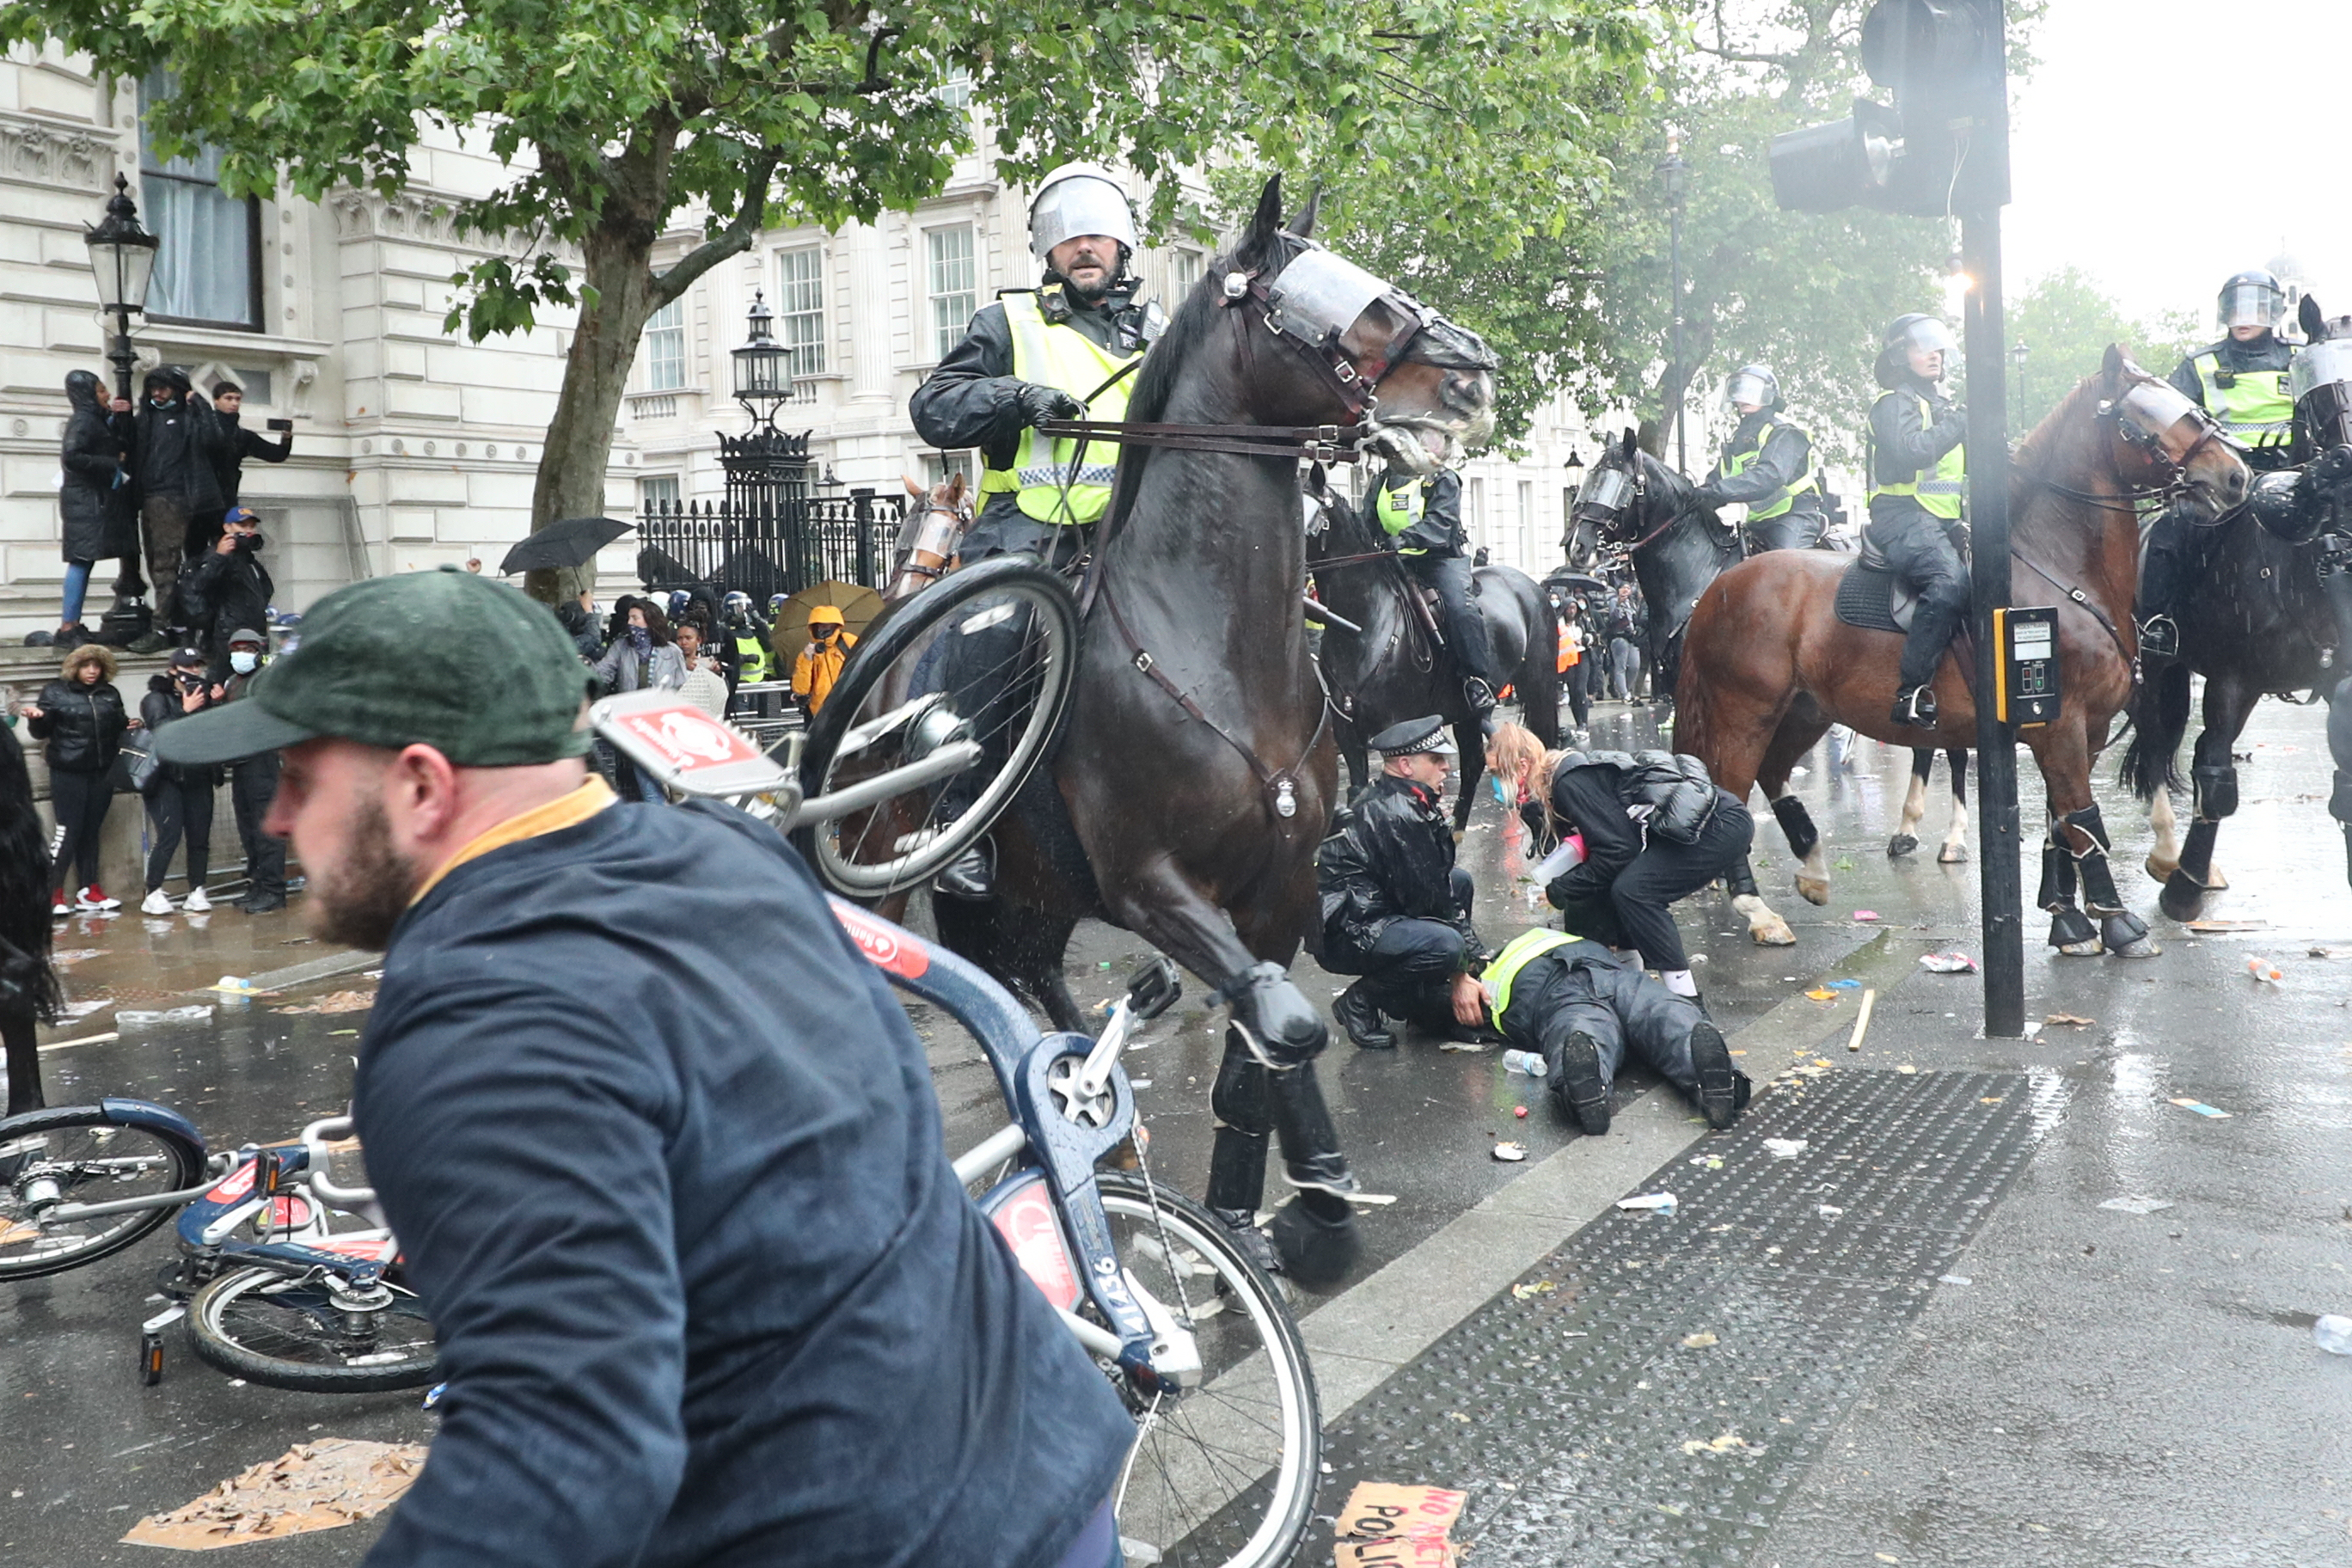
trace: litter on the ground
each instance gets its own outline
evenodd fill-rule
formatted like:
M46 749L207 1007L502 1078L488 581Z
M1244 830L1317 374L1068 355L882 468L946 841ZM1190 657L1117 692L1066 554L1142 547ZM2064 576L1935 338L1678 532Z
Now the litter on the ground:
M1808 998L1819 1002L1831 1002L1839 999L1836 992L1824 988L1809 989L1805 994Z
M2044 1021L2045 1025L2061 1025L2080 1027L2088 1026L2096 1024L2095 1018L2062 1012L2053 1012L2046 1016Z
M1776 1159L1793 1159L1805 1152L1809 1146L1809 1141L1804 1139L1782 1139L1766 1138L1763 1142L1772 1157Z
M1861 989L1862 982L1848 978L1829 980L1823 984L1827 988L1832 990L1847 990Z
M1620 1210L1673 1212L1677 1205L1677 1197L1671 1191L1636 1195L1617 1200L1614 1206Z
M1875 910L1857 910L1853 914L1853 921L1867 923L1878 921L1881 918Z
M278 1011L285 1014L333 1015L366 1010L373 1007L375 999L372 993L356 991L341 991L333 993L312 1003L278 1007Z
M1507 1049L1501 1056L1502 1065L1507 1073L1516 1073L1539 1078L1546 1075L1547 1068L1543 1058L1538 1053L1517 1049Z
M257 994L257 988L249 978L232 975L223 975L211 989L227 994Z
M215 1010L213 1005L194 1005L175 1008L157 1011L142 1010L117 1010L116 1020L119 1026L127 1028L198 1023L211 1017Z
M1507 1141L1496 1142L1492 1153L1495 1160L1507 1163L1517 1163L1525 1161L1528 1155L1527 1146L1523 1143Z
M1900 1075L1908 1076L1916 1075L1918 1070L1915 1065L1909 1064L1903 1064L1896 1067L1895 1070Z
M2183 1097L2170 1099L2168 1103L2208 1118L2216 1119L2228 1119L2233 1114L2195 1100Z
M121 1539L128 1543L200 1551L335 1528L373 1518L392 1505L408 1488L425 1460L425 1446L327 1438L294 1446L285 1455L256 1465L183 1508L143 1519Z
M1955 1286L1967 1286L1972 1283L1971 1278L1954 1274L1939 1276L1938 1282Z
M2338 1355L2352 1355L2352 1317L2324 1313L2315 1320L2313 1331L2315 1342L2321 1350Z
M1753 1447L1733 1432L1727 1432L1711 1440L1687 1440L1681 1445L1682 1452L1689 1457L1711 1453L1747 1452Z
M2247 959L2247 971L2256 982L2270 984L2284 980L2283 972L2267 961L2257 957Z
M59 1008L57 1016L59 1023L74 1022L111 1005L110 998L101 998L68 1004Z
M1834 1218L1842 1215L1844 1211L1842 1206L1828 1205L1821 1205L1816 1206L1818 1215L1823 1218Z
M1546 1279L1538 1281L1516 1284L1511 1287L1511 1293L1517 1300L1527 1300L1556 1291L1557 1286L1553 1280Z
M1724 1163L1720 1155L1710 1155L1695 1156L1686 1163L1693 1166L1711 1170L1720 1170Z
M1700 1331L1685 1336L1681 1342L1683 1348L1698 1349L1712 1347L1719 1343L1718 1336L1711 1332Z
M1524 1119L1528 1117L1529 1111L1526 1106L1522 1105L1515 1108L1514 1114L1516 1118Z
M1362 1482L1354 1487L1334 1522L1336 1568L1450 1568L1460 1560L1449 1534L1468 1499L1465 1492L1432 1487Z
M1919 966L1932 973L1977 973L1979 967L1977 962L1966 953L1955 951L1950 952L1923 954L1918 961Z
M1876 994L1874 988L1864 989L1856 1018L1847 1042L1847 1049L1851 1052L1859 1052L1873 1018Z
M2306 949L2306 956L2317 959L2326 959L2332 957L2333 950L2327 947L2315 945Z
M2111 1198L2097 1205L2102 1209L2144 1215L2176 1206L2171 1201L2135 1196Z
M44 1053L57 1051L81 1046L100 1044L115 1041L121 1037L119 1030L49 1043L40 1047L39 1050Z
M1473 1054L1484 1053L1491 1047L1488 1043L1447 1039L1440 1042L1440 1051Z
M2184 922L2184 929L2202 934L2255 931L2270 929L2266 921L2246 920L2203 919Z

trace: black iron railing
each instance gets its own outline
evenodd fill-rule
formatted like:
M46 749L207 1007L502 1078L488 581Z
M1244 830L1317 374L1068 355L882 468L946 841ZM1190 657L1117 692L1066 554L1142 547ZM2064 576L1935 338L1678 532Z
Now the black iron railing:
M646 502L638 516L639 578L652 590L711 588L721 594L740 590L763 605L772 595L795 593L814 583L837 580L880 589L892 564L903 510L898 499L862 491L845 496L809 496L793 485L732 485L727 502Z

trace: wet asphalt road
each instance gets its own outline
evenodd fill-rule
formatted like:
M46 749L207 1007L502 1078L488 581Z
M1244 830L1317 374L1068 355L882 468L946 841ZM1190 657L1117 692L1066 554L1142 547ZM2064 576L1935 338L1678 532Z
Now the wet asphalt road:
M1917 974L1883 998L1866 1048L1832 1068L2053 1071L2066 1084L2065 1106L2020 1180L1912 1331L1911 1346L1878 1390L1852 1410L1753 1563L2352 1563L2352 1362L2313 1350L2309 1314L2352 1310L2352 900L2331 823L2320 711L2264 704L2242 743L2244 800L2218 856L2235 885L2207 911L2263 929L2195 939L2153 915L2154 886L2135 869L2148 830L2111 788L2102 791L2123 886L2169 950L2149 963L2053 959L2028 919L2028 1017L2062 1011L2096 1021L2020 1043L1975 1039L1976 980ZM178 1347L162 1387L136 1382L137 1326L170 1243L159 1235L116 1259L0 1293L0 1405L16 1415L0 1445L0 1564L131 1562L122 1530L308 1436L428 1439L412 1394L327 1399L233 1385ZM1681 911L1711 1006L1728 1029L1756 1018L1827 976L1879 928L1920 949L1975 951L1976 868L1884 857L1909 759L1864 742L1847 773L1816 752L1798 786L1823 829L1837 885L1821 910L1789 891L1790 859L1760 808L1759 880L1800 935L1795 949L1759 950L1719 900L1693 900ZM1527 1142L1535 1161L1578 1140L1494 1054L1450 1052L1411 1034L1398 1052L1357 1052L1340 1036L1320 1068L1346 1143L1369 1187L1399 1199L1367 1220L1368 1268L1399 1257L1522 1171L1488 1156L1499 1135ZM280 1010L363 982L340 978L222 1012L203 1026L141 1030L47 1055L52 1103L129 1091L189 1110L218 1146L282 1135L341 1105L360 1015L292 1015ZM83 921L58 946L103 954L75 968L77 992L152 1001L154 965L132 950L151 942L178 986L310 957L296 927L215 914L220 951L194 952L185 927L146 934L135 917L94 938ZM1129 1056L1160 1175L1197 1192L1208 1145L1207 1091L1222 1041L1192 994ZM938 1018L923 1016L953 1147L973 1142L1002 1117L969 1043ZM1524 924L1502 813L1483 801L1463 854L1481 880L1481 931L1496 943ZM1071 954L1082 1005L1109 997L1144 951L1126 933L1088 926ZM373 1531L361 1527L236 1549L239 1559L289 1565L356 1562ZM1595 713L1595 744L1646 741L1647 714L1606 706ZM2176 1206L2141 1216L2097 1207L2111 1196L2152 1196ZM1821 1006L1823 1042L1851 1019L1851 995ZM2248 979L2244 961L2258 952L2285 972L2275 986ZM1303 961L1297 973L1318 1003L1339 986ZM113 1027L103 1013L51 1033L63 1040ZM2190 1097L2232 1112L2211 1121L2165 1102ZM1925 839L1941 837L1942 764ZM1760 1081L1795 1062L1744 1062ZM2025 837L2038 843L2042 814L2029 804Z

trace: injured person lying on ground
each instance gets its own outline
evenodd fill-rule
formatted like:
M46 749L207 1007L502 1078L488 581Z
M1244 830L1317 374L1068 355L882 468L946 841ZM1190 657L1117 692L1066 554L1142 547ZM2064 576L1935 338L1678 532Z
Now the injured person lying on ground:
M1703 1112L1711 1129L1728 1129L1749 1100L1751 1081L1734 1067L1723 1037L1693 999L1677 994L1643 973L1638 961L1565 932L1535 928L1514 937L1486 965L1479 979L1493 1022L1513 1047L1539 1054L1546 1063L1548 1090L1587 1135L1603 1134L1610 1125L1612 1084L1629 1050L1662 1076Z

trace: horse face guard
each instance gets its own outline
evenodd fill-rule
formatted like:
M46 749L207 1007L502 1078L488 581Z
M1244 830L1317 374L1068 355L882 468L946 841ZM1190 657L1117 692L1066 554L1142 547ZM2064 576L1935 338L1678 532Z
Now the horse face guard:
M1604 458L1589 470L1571 510L1571 522L1594 524L1604 544L1623 544L1632 521L1647 498L1639 468L1621 468Z
M2211 415L2162 379L2147 375L2116 398L2099 405L2099 418L2112 421L2126 445L2166 475L2161 484L2154 487L2176 500L2187 493L2189 464L2207 444L2219 444L2242 455L2246 448L2225 432Z
M1282 238L1298 247L1269 284L1243 272L1229 276L1224 286L1228 304L1250 298L1259 302L1268 331L1302 349L1320 366L1353 420L1363 424L1377 403L1376 387L1407 356L1441 367L1492 372L1499 361L1479 337L1448 321L1400 289L1307 238L1286 232Z
M2310 343L2295 355L2289 373L2290 394L2314 446L2322 450L2352 442L2352 339L2334 339Z

